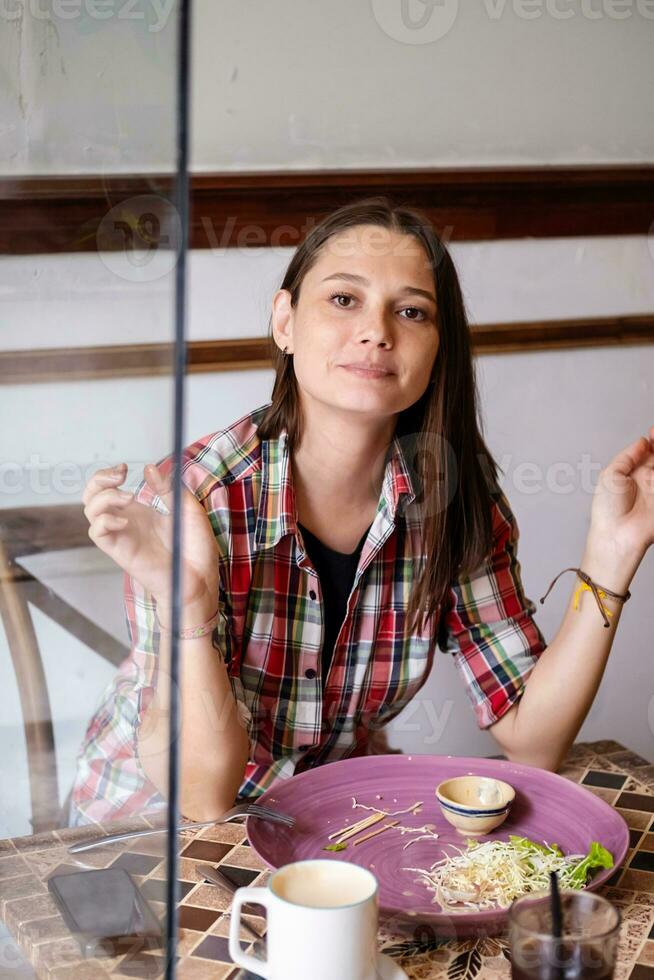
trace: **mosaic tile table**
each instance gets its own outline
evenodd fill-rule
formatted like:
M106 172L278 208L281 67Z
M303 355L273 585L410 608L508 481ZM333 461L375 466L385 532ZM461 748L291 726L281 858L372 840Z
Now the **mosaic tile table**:
M165 867L162 837L135 840L71 856L66 849L72 841L96 835L97 830L78 829L0 841L0 916L38 976L52 980L97 980L107 977L161 977L163 970L163 953L150 950L109 959L83 960L47 890L47 879L52 873L117 865L128 869L158 914L164 916ZM654 766L613 740L575 744L559 773L581 784L619 810L630 827L631 845L624 862L599 891L621 908L622 924L616 980L654 980ZM181 901L178 976L183 980L236 980L244 975L231 963L227 948L229 896L214 885L205 884L195 866L202 861L217 865L237 884L263 884L271 874L248 845L242 825L230 824L198 831L183 831L180 838ZM509 952L506 937L439 942L417 941L388 934L382 927L379 934L379 947L399 962L412 980L443 977L452 980L497 980L510 976ZM265 930L264 920L256 916L245 917L260 934Z

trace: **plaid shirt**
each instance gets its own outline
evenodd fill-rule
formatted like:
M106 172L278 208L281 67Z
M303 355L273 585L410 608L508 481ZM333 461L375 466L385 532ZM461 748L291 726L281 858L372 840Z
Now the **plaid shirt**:
M361 553L355 579L324 686L320 677L323 610L320 581L305 551L295 515L295 501L286 433L273 440L261 440L256 429L268 405L263 405L223 430L200 439L184 451L183 481L207 510L220 552L219 641L236 701L250 738L250 758L239 795L256 796L278 781L315 765L366 753L369 733L392 720L420 690L430 674L437 640L455 659L480 728L487 728L503 715L522 694L526 679L547 644L532 616L537 606L524 596L517 557L518 526L503 492L493 503L494 546L490 559L473 574L453 581L444 612L427 618L423 629L404 637L405 614L411 588L425 561L420 545L421 516L399 439L391 443L376 514ZM135 732L155 687L159 632L154 601L133 578L125 575L125 603L131 650L90 724L82 747L72 801L73 822L122 817L164 803L146 776L136 753ZM140 502L162 509L161 500L142 481L135 495ZM173 465L170 455L160 464L165 471ZM221 751L219 731L214 751Z

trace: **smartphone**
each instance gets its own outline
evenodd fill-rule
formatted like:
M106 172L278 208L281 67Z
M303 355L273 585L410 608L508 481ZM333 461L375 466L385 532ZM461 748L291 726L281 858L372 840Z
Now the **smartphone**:
M162 947L163 943L162 927L148 903L127 871L121 867L53 875L48 881L48 887L69 928L78 942L85 958L104 954L112 956Z

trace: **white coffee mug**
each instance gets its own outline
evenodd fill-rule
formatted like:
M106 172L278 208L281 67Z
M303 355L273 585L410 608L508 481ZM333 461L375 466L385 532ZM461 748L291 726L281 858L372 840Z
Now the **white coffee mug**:
M237 890L233 900L229 942L230 955L236 964L269 980L334 980L341 977L350 980L374 980L379 975L377 969L378 887L376 877L366 869L340 860L312 859L284 865L272 874L265 887L244 887ZM265 961L242 951L238 940L242 906L246 903L257 903L265 906L267 915L266 956Z

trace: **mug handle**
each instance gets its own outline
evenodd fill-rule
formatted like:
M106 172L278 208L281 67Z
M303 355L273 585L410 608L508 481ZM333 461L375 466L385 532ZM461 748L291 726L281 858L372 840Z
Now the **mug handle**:
M235 964L264 978L271 978L267 959L263 960L243 951L240 946L239 935L242 905L253 902L262 905L269 911L269 899L270 893L268 887L241 887L235 892L232 903L229 940L229 953Z

